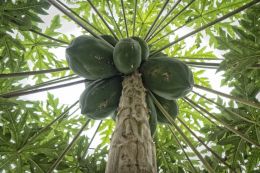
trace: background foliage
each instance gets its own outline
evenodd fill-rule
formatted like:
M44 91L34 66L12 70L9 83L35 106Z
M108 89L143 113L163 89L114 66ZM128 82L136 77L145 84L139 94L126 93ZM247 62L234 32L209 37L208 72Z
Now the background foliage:
M0 98L0 172L46 172L59 156L86 121L85 117L81 115L73 108L66 112L68 106L60 104L59 99L48 93L48 99L44 101L26 101L19 98ZM260 6L257 5L247 10L244 14L240 13L197 34L188 41L181 41L164 51L169 56L192 62L208 62L207 58L213 59L218 58L213 50L218 49L226 52L218 70L223 72L222 84L233 88L231 94L238 97L257 102L256 96L259 92L260 84L259 63L260 51ZM40 18L48 13L49 5L45 0L33 1L0 1L0 73L9 73L56 68L68 66L65 60L59 58L49 49L67 46L65 42L70 42L74 36L62 34L58 31L62 26L62 20L71 20L62 14L54 16L49 26L45 30L38 26L44 21ZM259 171L260 154L259 149L228 130L221 123L213 123L203 117L202 114L182 100L179 100L180 113L179 117L212 149L223 158L237 172L255 172ZM166 19L163 24L170 22L166 27L150 40L151 50L155 50L179 37L181 33L186 32L204 25L250 1L246 0L211 1L203 0L194 1L189 7L174 20L170 21L172 16L177 14L191 1L183 0ZM109 119L103 121L98 131L100 142L93 148L88 148L90 140L86 135L94 130L98 123L93 121L88 124L83 133L62 160L56 169L60 172L76 172L93 173L104 172L110 139L114 126L114 121ZM219 104L217 106L195 94L190 94L189 98L228 124L260 143L259 109L254 108L229 100L225 100L207 95L206 96L215 100ZM154 138L157 150L158 172L193 172L192 168L178 143L167 126L159 125ZM136 29L133 30L134 1L124 1L129 35L135 34L144 37L163 5L162 1L152 0L138 1L137 8ZM126 37L127 33L125 27L121 4L119 0L93 1L93 4L112 28L118 38ZM54 78L63 77L73 73L68 71L56 72L56 73L36 75L32 77L0 78L0 94L23 88L44 82ZM92 9L89 3L81 2L67 1L66 4L96 27L95 33L102 33L111 34L105 25L101 22L99 16ZM193 144L217 172L227 172L226 166L221 163L203 146L195 139L187 129L176 120L177 124ZM197 157L182 139L178 132L174 130L176 136L198 172L206 172ZM204 77L207 70L191 66L196 84L208 87L214 76ZM183 25L186 26L164 38L162 36ZM231 111L252 121L251 123L233 115ZM176 1L171 0L165 10L169 11ZM63 116L49 127L49 124L64 112ZM49 38L48 36L60 40L59 42ZM30 84L23 82L30 79ZM209 40L205 46L205 38ZM82 28L82 34L87 34ZM162 18L167 14L163 13ZM199 60L195 58L205 58Z

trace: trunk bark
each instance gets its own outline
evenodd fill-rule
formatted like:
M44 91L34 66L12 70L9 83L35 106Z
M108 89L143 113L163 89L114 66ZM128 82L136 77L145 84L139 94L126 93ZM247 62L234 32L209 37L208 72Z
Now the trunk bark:
M145 89L142 83L141 75L137 71L131 75L126 77L125 78L122 83L123 87L122 94L121 96L116 119L116 126L111 139L110 149L105 173L157 173L155 145L152 140L149 125L149 119L147 105L145 99Z

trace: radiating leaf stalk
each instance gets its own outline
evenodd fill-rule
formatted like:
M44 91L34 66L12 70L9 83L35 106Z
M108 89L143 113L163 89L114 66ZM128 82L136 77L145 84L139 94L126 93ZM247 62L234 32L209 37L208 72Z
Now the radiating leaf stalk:
M183 25L169 32L161 37L160 37L151 43L149 43L152 39L153 38L148 39L147 41L149 44L149 46L153 46L155 44L159 41L168 36L172 34L178 30L182 28L188 24L189 23L191 23L189 22L187 23L186 23Z
M197 62L183 61L184 63L190 66L196 67L207 68L214 68L218 69L220 65L220 63L209 63L201 62ZM257 66L252 66L250 67L246 67L246 69L257 69Z
M33 75L43 74L56 72L70 70L69 67L64 67L60 68L52 69L44 70L32 71L20 72L14 73L0 74L0 78L6 78L17 77L26 76L24 77L28 76Z
M219 67L220 63L210 63L200 62L196 62L182 61L183 62L188 65L193 65L204 66L208 67L207 66Z
M194 102L190 99L186 97L185 98L185 99L192 103L194 105L198 108L204 112L212 118L218 121L219 122L227 129L239 136L251 144L256 146L256 147L260 148L260 144L259 144L255 141L249 138L242 133L231 126L222 120L218 118L202 107Z
M260 2L258 1L260 0L254 0L250 2L229 13L211 22L185 35L170 43L164 46L153 53L150 55L152 56L159 53L160 52L164 50L181 41L197 33L206 29L211 26L224 20L242 11ZM154 33L153 38L155 35Z
M82 153L82 158L85 158L88 152L89 148L93 141L101 125L103 121L101 120L98 126L91 139L83 154Z
M170 130L177 143L182 150L184 154L192 168L195 173L198 173L197 169L195 168L189 157L185 151L179 140L175 134L174 133L174 132L170 126L168 124L168 127Z
M28 144L33 143L39 136L40 138L40 135L49 130L51 126L57 122L57 121L62 120L63 120L63 119L71 109L75 107L79 102L80 101L75 101L77 102L74 102L71 106L64 110L64 112L63 112L57 117L53 120L47 125L41 129L37 132L30 138L28 140L24 146L26 146ZM20 153L22 152L24 148L21 148L16 152Z
M91 1L92 0L88 0L88 1L91 6L93 10L94 8L94 10L99 17L105 25L109 30L112 35L113 35L116 40L118 40L118 38L115 34L114 32L108 24L101 14Z
M31 86L27 87L17 90L16 90L9 92L1 94L0 93L0 98L3 95L11 95L22 92L27 91L34 90L32 89L37 89L42 87L51 85L67 81L79 78L79 76L76 76L72 75L75 77L65 78L63 77L56 79L44 82ZM66 77L68 77L67 75Z
M233 156L232 163L232 167L235 167L235 161L237 161L236 157L237 157L238 152L240 148L241 143L243 142L242 137L239 141L239 142L235 150L235 154ZM250 131L251 127L251 126L246 130L245 134L246 134Z
M256 134L257 141L260 143L260 131L259 131L257 126L255 125L254 127Z
M170 0L166 0L164 4L163 5L163 6L160 11L156 17L156 18L153 22L149 29L144 38L145 41L147 41L147 39L150 34L150 33L157 22L161 15L167 5L169 1Z
M258 64L255 65L250 67L247 67L247 69L256 70L260 69L260 65Z
M184 98L182 98L182 100L195 110L201 115L205 118L210 122L218 127L220 126L215 122L211 120L211 119L204 115L204 113L202 112L191 103Z
M193 151L198 157L205 167L210 173L214 173L215 172L211 166L209 164L202 156L198 151L193 145L191 142L181 130L175 123L173 119L169 114L163 107L160 103L149 90L149 93L158 109L159 109L170 123L170 124L174 126L177 131L178 131L185 141L190 147ZM170 128L172 127L170 126L169 126Z
M8 164L13 161L13 160L17 158L16 154L15 156L8 156L7 159L4 160L4 159L1 160L0 165L0 169L4 168L6 164ZM8 157L9 157L9 158L8 159ZM4 162L3 163L3 161L4 161Z
M255 108L260 109L260 104L252 101L241 98L240 98L226 94L215 90L210 88L205 87L195 84L194 83L194 87L195 87L202 90L213 93L217 95L219 95L230 99L241 103Z
M244 120L248 122L256 125L260 127L260 125L255 121L254 121L242 116L241 115L226 108L220 104L219 104L211 99L208 98L198 93L199 92L192 91L193 93L201 97L214 104L223 109L230 114L231 114L238 117L239 118Z
M225 162L223 158L222 158L214 151L209 147L195 134L184 122L185 121L183 121L178 117L177 116L178 121L194 136L204 147L205 145L205 148L213 154L216 158L230 169L231 172L232 170L232 169L230 165Z
M59 3L54 0L47 0L48 2L54 6L59 10L62 12L77 24L87 31L88 32L93 36L100 39L101 40L108 46L112 48L114 47L100 36L98 35L82 23L82 21L81 21L69 12L59 4Z
M160 153L162 160L162 161L167 170L166 172L173 172L170 167L168 162L167 161L165 157L165 153L163 151L161 146L157 146L156 148L158 148L158 156Z
M110 5L109 0L106 0L108 7L109 10L112 17L114 23L117 29L121 36L121 38L125 38L124 37L116 21L114 16Z
M49 39L50 40L55 41L55 42L64 44L68 45L69 43L65 41L57 39L45 34L40 32L33 29L28 29L28 31L30 31L41 36ZM12 20L21 22L22 24L24 21L15 17L8 15L5 13L2 14L5 15L9 17L10 18L12 18Z
M127 22L125 13L125 9L123 0L121 0L121 5L124 19L125 26L127 37L128 39L129 36Z
M215 66L205 66L197 65L187 64L188 66L196 68L210 69L214 69L216 70L219 68Z
M209 61L207 60L212 61L210 60L215 61L219 61L217 60L221 61L225 59L219 58L199 58L193 57L195 58L189 57L171 57L174 58L181 60L205 60Z
M157 42L170 35L181 29L191 23L192 23L198 19L202 17L197 17L195 18L194 19L189 21L185 23L181 26L178 26L180 27L173 29L175 30L170 31L161 37L160 37L148 45L152 46L157 43ZM154 37L147 40L149 41L146 42L149 42L154 38L156 37Z
M77 108L73 111L73 112L69 114L69 116L73 115L81 108L79 107ZM63 120L63 119L62 118L62 120Z
M90 121L90 120L89 118L86 122L77 133L68 146L65 148L57 159L51 166L47 172L48 173L52 173L59 164L64 157L70 150L77 140L83 131L87 126Z
M173 19L176 19L180 14L181 16L181 13L185 11L195 0L191 0L188 4L179 11L176 15L171 18L171 20L170 20L164 25L155 33L154 32L157 30L154 30L152 34L151 34L152 37L150 37L150 41L152 39L157 35L163 30L170 24L175 20ZM153 34L153 36L152 35Z
M17 93L11 94L0 95L0 97L4 98L8 98L21 96L26 95L33 94L46 91L54 89L56 89L70 86L86 82L89 80L84 79L82 80L77 81L64 84L62 84L54 86L43 88L33 90L29 91L25 91Z
M29 160L37 169L37 171L40 171L36 173L44 173L44 171L33 159L29 158Z
M182 0L178 0L168 12L164 17L159 23L160 24L157 24L155 28L149 33L147 37L147 41L149 40L151 39L149 39L152 34L156 31L167 18L168 17L169 17L172 12Z
M77 78L75 77L79 77L79 76L75 74L70 74L72 75L69 75L58 78L53 79L42 83L37 84L34 86L41 86L41 87L45 85L46 86L48 84L54 84L54 82L59 81L61 81L67 79L74 79L74 77Z
M132 36L136 35L135 34L135 30L136 18L137 4L137 0L135 0L134 3L134 8L133 21L133 31Z
M185 141L190 147L196 155L197 155L199 159L203 164L207 170L208 171L211 173L214 173L215 172L211 166L209 164L202 156L195 147L196 146L193 146L192 142L188 139L178 126L176 125L174 121L170 122L180 134L182 136ZM170 114L169 117L171 120ZM171 126L167 126L170 127L171 129ZM165 116L165 113L164 114Z
M193 2L195 2L195 0L191 0L187 5L174 16L162 27L155 33L154 33L156 30L153 31L153 33L152 32L151 35L152 37L150 39L152 39L156 36L164 29L170 24L175 20L173 19L175 19L184 11L191 5L192 5ZM152 35L152 34L154 35L152 36Z
M200 16L198 17L197 17L192 20L190 20L181 26L167 33L163 36L157 39L148 45L152 46L153 45L164 38L172 34L178 30L186 26L191 23L192 23L198 19L203 17L204 16ZM216 12L216 10L214 10L208 13L203 14L206 15L206 16L211 14L212 13ZM152 40L153 39L148 39L148 42ZM225 8L229 8L232 6L229 6ZM242 1L239 2L239 3L240 4ZM236 5L238 5L237 3ZM220 9L222 9L221 7Z
M140 37L141 32L145 23L147 19L147 17L148 19L151 14L153 10L156 6L156 3L153 3L152 6L151 10L149 10L146 16L142 22L139 30L138 37Z
M62 6L68 10L73 14L86 23L98 32L98 33L103 34L101 31L89 22L74 11L65 4L63 3L59 0L57 0Z
M50 40L52 40L56 42L68 45L69 43L65 41L58 39L52 37L42 33L33 29L28 30L36 34L46 38Z
M68 45L60 45L60 43L47 41L46 42L44 41L40 42L34 43L24 43L23 45L26 47L31 47L36 46L34 47L39 46L47 46L56 47L67 48Z

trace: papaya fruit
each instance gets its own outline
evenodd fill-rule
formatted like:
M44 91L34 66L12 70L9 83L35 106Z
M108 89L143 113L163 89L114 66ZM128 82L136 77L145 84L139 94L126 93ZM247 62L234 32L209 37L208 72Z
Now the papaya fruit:
M110 35L101 35L101 37L113 46L115 46L118 41L112 36Z
M138 42L130 38L120 39L119 41L116 45L114 49L113 56L114 63L119 72L126 74L129 74L135 71L140 66L141 62L141 48Z
M147 44L142 38L138 37L130 37L135 40L139 43L139 44L141 48L141 55L142 61L146 61L148 59L149 55L149 48Z
M178 112L178 106L176 101L174 100L168 100L158 96L155 96L158 101L159 101L162 106L169 114L174 120L178 114L179 110ZM159 123L168 124L170 123L163 113L162 113L158 107L156 107L157 117L157 119Z
M146 96L146 101L148 109L149 119L149 124L152 137L153 135L154 137L155 131L156 133L157 121L157 113L156 108L150 95L148 93Z
M194 84L193 75L191 71L188 67L187 65L180 61L173 58L169 58L165 56L159 56L161 57L157 57L151 58L144 62L141 67L140 70L142 74L142 77L145 87L149 89L156 94L164 98L169 100L173 100L184 96L191 91Z
M66 58L70 68L77 74L87 79L92 80L102 79L114 76L119 73L114 65L113 60L113 48L110 47L101 40L93 37L91 36L87 36L83 35L78 37L73 40L66 50Z
M112 78L94 81L92 83L88 84L86 88L81 95L79 100L81 111L81 113L85 115L89 118L97 120L103 119L109 116L113 113L114 113L117 107L118 107L120 96L121 96L122 86L121 81L122 83L122 78L118 76Z

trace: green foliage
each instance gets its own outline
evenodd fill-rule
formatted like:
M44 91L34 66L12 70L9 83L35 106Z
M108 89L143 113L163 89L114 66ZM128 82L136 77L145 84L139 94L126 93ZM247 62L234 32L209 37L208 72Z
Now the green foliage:
M27 171L36 172L46 172L59 155L62 150L68 145L69 139L73 137L78 130L79 126L74 127L76 123L82 125L85 120L85 118L81 116L75 116L75 114L73 119L67 118L71 115L68 113L54 125L42 131L43 128L66 109L66 107L62 106L60 108L58 99L49 94L48 97L48 103L31 102L1 99L0 104L1 113L0 114L0 158L1 156L0 167L1 171L7 170L13 172L23 172ZM79 141L72 151L68 153L65 158L57 168L61 172L73 172L76 170L83 170L87 169L90 173L93 168L89 168L87 163L95 161L100 161L100 167L98 163L95 169L100 169L104 170L104 159L99 160L99 156L108 153L106 148L97 147L93 154L88 155L87 157L83 157L83 152L88 144L88 138L81 136L78 141Z
M223 61L220 66L219 70L226 70L225 75L225 80L223 80L223 84L226 83L232 85L234 79L239 80L238 85L241 81L241 84L247 83L249 85L246 87L249 91L249 93L254 92L252 88L260 88L259 79L259 71L256 66L259 65L260 49L260 37L259 28L260 24L259 20L255 20L260 17L259 12L259 5L250 10L247 14L244 15L244 19L239 22L240 27L234 25L233 30L235 31L236 37L229 36L223 29L221 32L221 37L218 38L220 47L218 48L224 50L229 49L227 53L223 56L229 57Z
M26 69L20 69L20 67L23 67L25 62L24 59L25 47L22 43L21 39L19 39L18 35L19 31L28 30L32 29L32 25L40 22L43 22L38 15L40 14L45 15L47 14L46 10L49 8L49 4L44 1L32 1L24 2L20 1L16 3L11 2L13 1L9 1L5 3L1 3L0 12L1 10L0 17L0 31L1 39L0 43L1 61L6 62L0 65L4 67L1 68L1 72L11 72L21 70L28 70Z
M34 70L47 69L56 67L60 67L64 66L65 61L57 60L57 58L48 48L60 46L60 43L56 43L52 41L45 37L38 35L34 31L42 32L50 37L59 35L63 35L58 32L54 31L61 27L60 18L59 16L55 16L52 21L50 26L43 32L38 25L45 22L41 20L41 15L48 15L47 11L50 6L46 1L42 0L38 1L8 1L4 3L1 3L0 11L0 61L1 59L0 72L3 73L18 72L23 71ZM42 82L46 75L39 75L35 82ZM63 73L57 74L56 72L56 76L60 76L64 75ZM68 39L64 35L63 38ZM29 64L34 63L34 66ZM32 31L34 32L27 32Z
M59 99L48 93L48 99L44 102L34 102L21 100L21 98L9 99L0 98L0 172L46 172L59 156L87 119L78 113L71 115L72 111L68 112L51 126L48 126L51 122L66 110L67 106L60 104ZM259 59L260 38L259 31L259 5L250 9L244 15L240 13L193 36L191 41L181 41L162 52L168 55L183 60L183 58L217 58L209 48L217 47L227 52L224 56L225 60L220 64L219 70L224 72L223 84L234 88L230 94L257 102L256 95L260 88ZM46 16L50 6L45 0L23 1L7 1L0 5L0 73L8 73L55 68L67 66L66 60L56 56L50 49L62 48L67 45L52 39L70 42L74 36L67 36L60 32L64 19L71 21L68 17L61 15L54 16L50 25L46 29L42 24L42 16ZM202 140L228 163L237 172L259 172L260 150L229 131L220 124L204 117L205 113L199 112L182 100L178 100L180 117L191 130L200 136ZM174 32L168 37L160 38L174 29L185 25L184 30L178 30L182 33L198 28L235 9L250 1L246 0L231 0L227 1L211 0L197 0L174 20L170 21L172 17L179 13L191 0L183 0L166 19L159 29L166 23L170 22L163 30L148 42L150 50L154 51L181 37L180 32ZM85 157L84 153L91 141L85 135L96 124L93 120L75 144L62 160L56 170L61 173L65 172L104 173L108 147L115 123L111 120L104 120L98 131L98 145L91 145ZM228 124L254 140L260 143L259 110L231 101L227 102L219 98L216 102L237 114L256 123L251 123L240 118L220 107L216 107L209 102L191 93L189 98ZM157 151L157 158L158 172L194 172L191 166L177 142L165 125L158 125L156 132L155 140ZM136 36L144 37L163 6L162 1L158 0L137 1L136 27L133 31L134 1L126 0L124 4L129 36L134 32ZM91 1L119 39L126 38L126 30L120 0L100 1ZM54 77L61 77L69 73L57 72L50 75L43 74L28 78L23 77L0 79L0 94L46 81ZM87 24L95 33L113 35L87 2L79 1L67 1L67 4L77 13L90 22L96 29ZM176 120L176 124L181 128L183 132L209 163L215 171L221 173L227 172L227 168L211 154L190 134L188 130ZM191 150L178 132L174 130L176 136L198 172L206 172L199 159ZM206 78L203 70L192 68L195 84L210 87L209 82L212 78ZM176 1L169 1L165 11L155 26L161 21ZM209 40L209 47L205 47L202 43L206 35ZM23 83L28 79L33 81L28 84ZM88 34L82 29L82 34Z
M260 78L259 69L251 68L259 63L259 51L260 45L259 38L260 40L259 29L260 23L256 19L260 17L259 13L260 5L258 5L248 10L246 14L244 14L243 19L239 21L240 26L234 26L233 29L236 37L232 37L223 30L221 32L221 37L216 38L219 42L219 49L228 51L224 56L225 60L221 64L219 70L224 71L224 78L222 81L222 85L227 85L234 88L231 93L236 96L257 102L256 95L259 91L259 84ZM209 141L215 141L217 144L226 148L225 153L227 160L237 172L252 172L255 170L259 170L259 166L260 156L258 151L252 145L225 129L220 130L216 127L205 127L204 131L210 131L208 138ZM259 143L260 142L259 129L260 128L259 121L259 109L257 109L241 104L234 105L233 101L230 101L226 106L222 99L218 99L218 103L226 107L229 112L223 110L220 114L216 114L219 117L230 125L234 127L244 134L255 140ZM230 113L230 110L241 116L249 119L255 123L248 122Z

